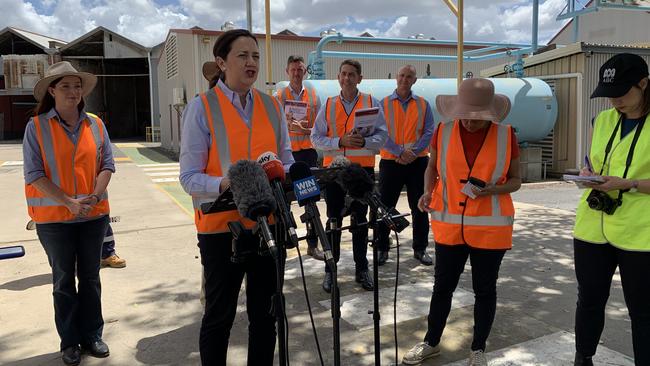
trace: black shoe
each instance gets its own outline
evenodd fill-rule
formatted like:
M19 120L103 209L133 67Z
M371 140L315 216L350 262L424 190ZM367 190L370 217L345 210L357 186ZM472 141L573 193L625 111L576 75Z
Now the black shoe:
M384 264L385 264L389 257L389 255L388 251L384 251L380 250L378 252L378 265L380 266Z
M373 290L374 286L373 282L369 274L368 270L367 270L360 272L356 273L355 278L356 282L361 284L362 288L363 288L368 291L369 291Z
M587 357L583 356L579 353L576 353L575 357L574 366L593 366L593 362L591 357Z
M86 344L82 344L82 348L93 356L99 358L104 358L109 356L109 349L106 343L100 339Z
M325 275L322 285L323 290L328 293L331 293L332 287L332 276L331 272L326 272Z
M65 365L79 365L81 358L81 354L80 349L78 345L73 345L75 346L70 346L66 348L62 351L62 360Z
M431 257L427 254L425 250L420 250L422 251L414 251L414 258L418 260L423 264L428 266L433 264L433 261Z

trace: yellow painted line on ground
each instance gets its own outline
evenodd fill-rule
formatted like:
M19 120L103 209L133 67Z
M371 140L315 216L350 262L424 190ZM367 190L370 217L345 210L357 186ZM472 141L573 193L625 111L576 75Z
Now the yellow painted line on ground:
M133 143L116 143L115 145L119 148L138 148L145 147L145 146L139 143L131 142Z
M155 187L162 192L172 199L173 202L184 211L187 215L193 219L194 219L194 213L193 213L189 211L172 195L163 188L158 185L159 184L154 184Z
M114 160L120 162L126 162L131 161L133 160L129 157L115 157Z

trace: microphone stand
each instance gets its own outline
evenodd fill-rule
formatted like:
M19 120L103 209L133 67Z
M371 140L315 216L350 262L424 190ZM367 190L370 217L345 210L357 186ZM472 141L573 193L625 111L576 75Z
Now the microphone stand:
M283 250L279 250L271 233L265 216L261 216L257 218L257 231L266 244L275 262L276 274L276 291L272 298L272 303L271 314L275 316L277 325L278 350L279 365L283 366L288 365L287 358L287 350L286 339L287 330L285 326L285 299L283 293L283 276L285 268L285 256ZM277 220L276 224L282 226L281 220Z
M321 242L325 257L326 264L330 270L332 276L331 309L333 328L333 344L334 366L341 366L340 347L340 296L337 277L337 267L330 243L333 242L337 224L335 220L330 221L329 240L320 220L320 216L314 203L305 205L305 213L299 217L303 223L311 222Z
M380 338L380 324L379 295L379 279L378 272L379 274L378 253L378 233L377 208L370 204L369 222L367 223L372 230L373 240L372 238L373 274L374 287L373 290L373 310L369 311L373 316L374 345L375 365L381 365L381 356L380 351L381 347Z

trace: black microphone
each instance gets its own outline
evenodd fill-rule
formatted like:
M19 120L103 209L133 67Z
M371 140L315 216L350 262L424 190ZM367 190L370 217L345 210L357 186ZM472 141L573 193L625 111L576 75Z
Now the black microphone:
M334 273L336 266L332 252L332 249L320 219L320 214L316 202L320 200L320 188L308 165L303 162L296 162L290 168L290 176L293 182L294 192L299 205L305 208L305 214L301 215L301 221L305 223L309 222L315 230L321 242L322 248L324 252L326 261Z
M354 163L345 167L340 171L336 182L354 199L364 202L370 206L373 211L377 212L378 218L390 229L399 233L409 226L409 221L394 208L387 207L381 200L379 196L374 189L374 182L363 168L358 164Z
M289 240L285 245L289 248L295 248L298 244L298 237L296 231L297 226L294 218L291 212L285 192L282 183L285 179L285 175L284 166L275 153L271 152L265 152L257 158L257 161L263 169L270 183L273 195L277 203L278 213L276 216L280 221L282 227L288 234Z
M276 208L276 202L274 198L265 173L261 166L254 161L248 160L239 160L229 168L227 175L231 182L230 186L235 204L241 216L257 222L258 226L258 230L266 243L272 255L277 259L278 251L268 223L268 216L275 212Z

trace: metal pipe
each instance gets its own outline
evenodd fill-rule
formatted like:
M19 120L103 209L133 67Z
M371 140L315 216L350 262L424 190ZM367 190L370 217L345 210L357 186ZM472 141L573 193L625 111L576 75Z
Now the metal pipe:
M537 52L538 44L538 28L539 24L538 20L539 10L539 0L533 0L533 4L532 31L532 50L533 54L536 50Z
M443 0L455 16L458 17L458 8L450 1L452 0Z
M578 41L579 35L579 19L581 18L577 14L573 20L573 43L575 43Z
M457 0L458 4L457 8L458 10L457 16L458 20L457 24L458 30L457 55L457 82L458 86L463 80L463 61L464 23L464 9L463 0Z
M341 58L385 59L420 61L441 61L452 62L457 60L457 56L443 55L402 54L378 53L370 53L347 51L322 51L322 57ZM463 59L468 62L476 62L529 53L531 48L524 48L522 49L505 51L486 55L472 56L464 56ZM308 55L308 60L310 61L314 59L315 51L313 51Z
M251 0L245 0L246 2L246 6L247 26L247 30L250 32L252 32L252 15Z
M266 26L265 47L266 67L267 80L266 84L267 92L271 96L275 88L274 83L272 77L272 56L271 43L270 10L270 0L265 0L265 10Z
M465 50L463 54L465 57L469 56L481 54L492 51L498 50L507 47L495 46L491 46L489 47L485 47L483 48L466 51Z
M583 73L567 73L565 74L548 75L540 76L535 76L535 78L542 80L548 80L567 79L576 78L577 85L576 86L576 98L577 102L576 111L576 147L575 168L580 169L583 157L586 153L583 142L587 138L583 135L585 132L583 118Z
M151 122L150 120L151 132L151 142L154 142L153 135L154 137L154 97L153 80L152 57L151 49L149 49L147 53L148 66L149 70L149 85L150 91L149 89L150 99L150 114Z

